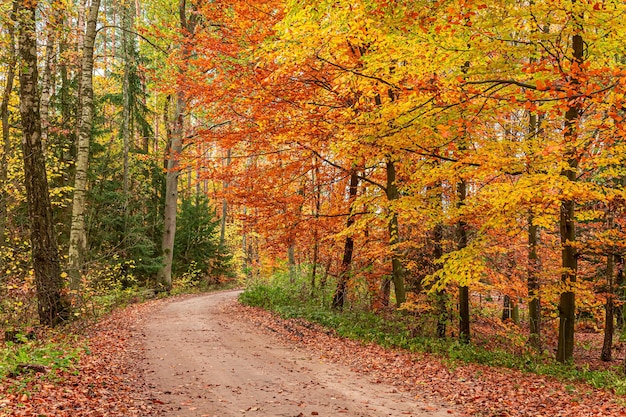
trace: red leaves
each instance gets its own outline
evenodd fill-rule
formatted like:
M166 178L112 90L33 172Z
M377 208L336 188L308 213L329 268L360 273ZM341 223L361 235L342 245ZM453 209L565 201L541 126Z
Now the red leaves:
M46 374L20 376L0 385L0 416L112 416L147 416L157 414L151 401L142 393L143 383L141 379L142 372L139 368L136 359L142 355L138 339L133 339L131 327L154 305L149 303L130 307L112 314L94 327L82 341L88 344L90 353L83 354L76 373L69 371L51 371ZM20 387L17 394L9 390L9 386Z
M304 345L322 358L350 366L354 371L366 374L374 381L394 386L399 390L412 392L416 397L430 399L434 403L446 402L458 410L447 410L451 415L460 411L463 415L507 416L626 416L626 411L616 396L609 392L595 389L587 385L576 383L563 383L548 377L500 368L491 368L483 365L454 363L452 368L437 356L385 349L375 345L365 345L356 341L338 338L319 326L300 320L283 320L262 309L235 306L232 312L267 328L284 339Z

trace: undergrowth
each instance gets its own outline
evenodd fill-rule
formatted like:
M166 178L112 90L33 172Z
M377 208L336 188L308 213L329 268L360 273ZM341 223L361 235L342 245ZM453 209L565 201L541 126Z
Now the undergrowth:
M18 333L15 337L15 341L7 341L0 349L0 380L6 380L10 378L16 379L15 390L19 390L20 382L23 383L31 374L42 373L45 379L54 380L58 375L58 371L72 370L76 368L80 355L88 351L86 343L76 336L72 335L67 336L58 334L43 340L32 340L29 335Z
M347 305L341 312L330 307L332 294L331 290L324 289L311 292L304 283L297 280L291 282L286 276L277 276L270 280L258 280L250 284L240 296L240 301L246 305L260 307L277 313L283 318L302 318L334 330L338 336L378 344L384 347L402 348L411 351L440 355L452 368L464 362L482 364L495 367L502 367L551 376L564 381L580 381L585 382L596 388L612 390L619 395L626 395L626 379L619 371L605 370L591 370L584 366L556 363L553 358L528 351L522 353L509 351L499 348L490 349L472 344L464 344L453 338L439 339L432 334L415 334L416 322L423 320L401 311L375 313L356 304Z

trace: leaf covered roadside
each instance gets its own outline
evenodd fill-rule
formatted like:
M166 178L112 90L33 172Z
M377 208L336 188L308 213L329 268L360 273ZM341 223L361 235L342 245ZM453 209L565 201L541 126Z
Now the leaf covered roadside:
M341 363L379 383L385 383L434 403L441 402L457 409L461 414L484 416L626 416L626 399L605 390L595 389L587 384L561 382L553 378L504 368L496 368L483 365L451 362L446 363L442 358L434 355L384 348L374 344L365 344L358 341L337 337L332 331L301 319L282 319L278 315L259 308L234 304L229 307L229 314L236 315L243 320L251 320L261 328L268 329L285 341L298 344L314 351L323 360Z
M116 311L102 320L74 342L75 346L85 346L77 363L63 369L50 369L44 373L23 373L13 378L7 378L0 383L0 416L128 416L144 416L157 415L154 400L146 397L145 383L140 363L142 352L139 338L132 337L136 327L157 302L149 302L144 304L133 305L121 310Z
M607 391L594 389L586 384L559 382L552 378L505 369L472 364L446 363L436 356L389 349L338 337L323 327L298 319L285 320L260 308L246 307L232 302L226 309L226 313L256 324L262 329L267 329L282 340L312 349L322 360L341 363L377 382L388 384L401 391L410 392L417 397L467 415L494 416L626 416L625 400ZM0 416L145 416L158 415L159 401L149 397L140 363L142 355L140 338L133 337L151 310L164 301L156 301L129 307L115 312L94 326L77 344L84 343L88 348L73 369L34 375L24 374L0 383Z

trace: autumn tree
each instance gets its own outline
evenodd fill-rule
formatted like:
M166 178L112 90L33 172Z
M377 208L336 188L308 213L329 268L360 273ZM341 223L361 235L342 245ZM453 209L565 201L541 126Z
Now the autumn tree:
M30 226L33 264L37 291L39 320L44 325L56 325L68 317L68 305L62 294L63 286L56 237L54 230L47 179L45 162L41 140L41 122L39 108L38 75L36 37L36 1L25 1L17 9L18 39L18 54L20 61L19 88L22 132L22 147Z
M186 92L180 86L176 92L176 99L175 110L172 120L173 127L168 148L166 182L164 217L164 228L161 248L164 257L162 269L158 273L158 281L167 288L171 288L172 282L171 272L176 229L176 220L178 201L179 160L183 149L184 123L187 106ZM198 20L198 13L188 13L186 0L181 0L179 4L179 11L180 27L183 33L183 38L194 34ZM190 52L184 41L180 50L180 71L184 73Z

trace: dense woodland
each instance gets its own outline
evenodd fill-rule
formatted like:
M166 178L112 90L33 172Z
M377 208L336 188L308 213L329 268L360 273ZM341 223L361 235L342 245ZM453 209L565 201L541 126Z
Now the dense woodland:
M382 313L396 308L417 317L427 315L436 321L431 336L472 343L473 308L484 299L502 300L501 320L527 327L528 341L539 352L549 334L559 339L554 359L564 363L573 358L577 320L591 320L605 332L602 360L610 360L616 331L623 323L626 185L626 128L625 3L606 0L459 1L345 0L326 1L18 0L0 4L0 60L2 144L0 157L0 313L5 327L31 322L36 311L42 324L55 325L87 313L95 297L136 288L172 289L178 281L198 284L237 279L262 280L283 269L292 280L305 277L309 291L331 287L332 307L338 310L357 305Z

